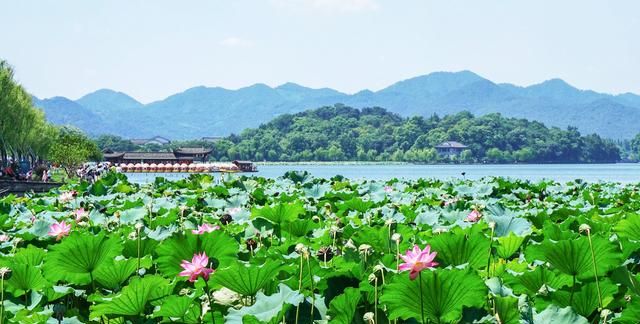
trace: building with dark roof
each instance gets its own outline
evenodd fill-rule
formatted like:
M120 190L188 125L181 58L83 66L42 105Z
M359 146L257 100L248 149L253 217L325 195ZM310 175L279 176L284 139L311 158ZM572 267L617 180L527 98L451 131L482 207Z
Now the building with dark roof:
M465 145L461 143L454 141L447 141L435 146L435 148L439 155L448 157L457 156L461 154L464 150L468 149L468 146Z
M109 162L114 163L164 163L162 164L171 163L184 163L189 164L195 161L199 161L204 162L208 159L208 155L212 152L212 149L198 148L179 148L171 152L119 152L107 151L103 152L104 159Z

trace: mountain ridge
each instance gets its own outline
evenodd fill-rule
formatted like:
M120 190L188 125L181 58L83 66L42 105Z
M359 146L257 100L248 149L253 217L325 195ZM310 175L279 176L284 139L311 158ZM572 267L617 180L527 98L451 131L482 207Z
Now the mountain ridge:
M465 70L457 72L436 72L399 81L377 91L362 90L350 95L331 88L310 88L290 81L275 87L259 83L233 90L220 87L197 86L144 105L126 93L107 89L99 89L76 100L46 99L34 99L37 106L42 108L50 121L57 123L70 123L94 135L104 132L127 137L148 137L159 135L174 139L183 139L225 135L256 127L280 115L340 103L358 108L379 106L406 117L416 115L429 116L433 114L446 115L466 110L477 115L497 112L509 117L525 118L542 122L550 126L562 127L575 126L584 134L595 133L607 138L622 139L630 138L640 132L640 119L640 96L632 93L614 95L579 89L561 79L555 78L527 86L519 86L508 83L495 83L471 71Z

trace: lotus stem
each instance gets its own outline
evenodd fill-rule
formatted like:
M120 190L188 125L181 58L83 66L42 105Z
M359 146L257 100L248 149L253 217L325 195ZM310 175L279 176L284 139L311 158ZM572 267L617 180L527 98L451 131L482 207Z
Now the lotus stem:
M4 322L4 278L5 274L3 273L0 279L0 324L3 324Z
M427 323L425 322L424 311L423 297L422 284L423 286L422 279L422 274L421 276L422 271L421 271L417 274L419 274L419 282L420 298L421 316L421 323L423 324Z
M215 318L213 308L212 309L213 305L211 298L211 292L208 284L208 280L204 280L205 282L205 284L207 299L209 303L209 307L211 311L211 320L212 324L215 324ZM204 317L204 314L203 315Z
M487 262L487 267L486 271L487 271L486 279L489 279L490 275L490 270L492 255L492 249L495 226L491 226L490 242L489 249L489 254Z
M397 240L396 243L396 271L399 271L399 261L400 257L399 248L399 240Z
M378 320L378 282L377 275L374 280L374 313L375 323L379 323Z
M303 256L304 255L300 254L300 258L299 277L299 281L298 292L301 292L302 288L303 267ZM295 324L298 324L299 316L300 305L299 303L296 307Z
M311 295L312 299L311 312L311 320L313 321L314 310L315 306L315 296L314 281L313 274L310 261L310 259L307 255L307 264L309 268L309 273L311 281Z
M595 280L598 294L598 298L600 310L602 310L603 306L601 293L598 276L596 264L595 253L593 248L592 241L590 233L590 229L586 230L590 248L592 258L594 273Z
M575 273L572 277L572 287L569 302L569 306L573 305L572 304L575 289L576 281L576 277Z

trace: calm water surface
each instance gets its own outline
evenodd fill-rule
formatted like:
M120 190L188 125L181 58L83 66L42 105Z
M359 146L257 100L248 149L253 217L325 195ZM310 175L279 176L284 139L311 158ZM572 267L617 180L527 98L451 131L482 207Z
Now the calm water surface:
M354 164L334 165L321 164L315 165L301 165L297 164L285 165L258 165L258 173L246 173L246 175L273 178L281 176L286 172L293 170L310 172L315 177L329 178L339 174L351 179L365 179L388 180L396 177L406 179L429 178L446 179L462 177L461 173L465 171L467 179L476 179L488 176L499 176L532 180L550 179L563 182L579 179L591 182L604 181L627 182L640 182L640 163L633 164L571 164L537 165L533 164L507 165L414 165L410 164L402 165L358 165ZM176 180L188 176L188 174L170 173L127 173L130 181L141 183L151 182L157 176L162 176L171 180Z

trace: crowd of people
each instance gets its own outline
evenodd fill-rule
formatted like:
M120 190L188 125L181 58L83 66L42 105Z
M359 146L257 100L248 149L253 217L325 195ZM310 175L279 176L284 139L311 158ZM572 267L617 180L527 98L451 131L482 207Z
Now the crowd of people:
M109 162L98 162L100 163L92 162L86 162L81 168L76 171L77 176L80 178L93 183L104 173L110 170L113 165Z
M21 161L9 160L8 166L0 170L0 179L23 180L31 180L47 182L49 181L49 173L50 167L45 164L39 164L34 167L27 161Z

